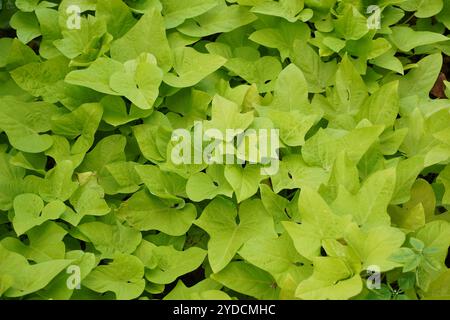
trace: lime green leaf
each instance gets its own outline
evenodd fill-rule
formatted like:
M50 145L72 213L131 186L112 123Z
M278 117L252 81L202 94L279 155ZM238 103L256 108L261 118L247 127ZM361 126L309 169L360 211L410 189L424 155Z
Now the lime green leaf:
M23 168L11 165L10 162L11 156L3 152L0 155L0 209L5 211L10 209L13 205L13 201L16 196L24 192L24 185L25 169Z
M51 124L53 132L59 135L68 137L70 139L76 139L76 142L73 144L71 152L75 153L83 153L87 152L94 142L94 136L102 117L103 111L101 104L97 103L88 103L82 105L70 113L69 113L52 118Z
M349 159L345 152L340 152L337 156L333 167L330 176L327 186L322 186L320 190L322 194L327 196L331 199L335 199L338 193L340 188L342 187L354 194L360 187L359 177L359 173L357 168L355 164Z
M441 0L430 0L426 2L421 1L417 0L408 0L400 4L401 8L407 11L415 11L415 16L419 18L426 18L431 17L439 13L442 9L445 1Z
M121 0L98 0L96 6L96 17L100 20L106 21L107 30L115 39L119 38L125 34L136 22L129 7Z
M313 126L317 121L317 116L313 114L311 115L306 115L301 113L297 111L285 112L280 111L270 110L267 115L273 122L276 128L279 128L280 132L279 133L281 141L288 146L300 146L305 144L305 137L308 132ZM290 95L291 98L295 98L294 96Z
M400 98L416 95L422 97L428 97L430 92L432 88L435 83L442 66L443 61L440 53L430 55L424 58L417 63L417 68L412 69L409 73L400 80L399 85L399 92Z
M331 168L339 152L344 151L346 152L349 159L357 164L369 148L379 137L383 130L383 126L372 126L368 127L358 128L349 132L330 129L321 130L306 142L302 150L303 158L306 163L312 166L319 166L327 169Z
M99 174L98 181L103 188L106 194L110 194L131 193L136 192L139 188L139 186L142 182L140 178L135 169L136 163L132 162L120 161L110 163L104 166Z
M111 210L104 198L105 194L103 188L99 185L96 177L88 173L86 176L80 176L80 185L78 189L72 194L70 198L70 202L77 213L78 219L71 224L77 225L80 220L86 215L100 216L108 214Z
M342 186L339 190L338 195L332 206L335 212L344 215L351 214L356 222L361 226L367 227L380 226L384 226L389 225L390 218L387 212L387 208L392 198L396 181L396 173L394 169L387 169L378 171L366 179L358 193L354 195L350 193Z
M411 189L411 196L409 201L403 204L401 208L398 206L389 207L389 211L393 223L405 229L412 230L416 230L425 225L426 221L434 218L434 216L436 205L436 197L433 189L429 183L422 179L418 179L414 183Z
M174 49L174 69L176 73L167 73L164 77L163 81L167 84L174 87L180 88L193 86L218 69L225 64L226 59L217 55L201 53L190 47L186 47L182 48ZM192 68L195 64L196 68Z
M136 193L128 200L122 204L117 213L120 218L126 221L130 225L135 228L142 231L151 230L158 230L173 236L183 235L190 227L196 216L196 210L195 206L191 204L186 204L182 209L173 208L158 198L143 191Z
M164 21L160 13L155 9L151 9L122 37L111 44L111 57L116 60L123 62L135 59L143 53L151 53L156 57L158 64L164 71L168 71L172 65L172 56L166 36Z
M82 285L94 291L102 293L109 291L114 292L117 299L120 300L128 300L136 298L143 292L145 286L144 273L144 267L138 258L130 255L123 255L117 255L112 262L106 265L102 265L98 266L82 281Z
M51 221L47 221L38 226L34 227L26 232L29 241L29 245L26 245L15 238L9 237L2 240L2 245L7 249L21 254L29 260L39 263L53 260L66 258L65 253L65 243L62 241L68 232L55 222ZM44 210L48 212L42 213L48 216L50 214L48 211L52 210L56 213L56 210L65 210L65 207L62 202L49 204ZM54 207L51 210L50 207Z
M261 173L261 167L257 165L248 165L244 168L239 165L231 165L225 167L225 171L224 174L226 179L233 189L236 195L238 202L239 203L249 198L254 195L258 191L259 183L265 178Z
M383 86L367 99L362 106L358 118L363 119L368 119L372 124L379 125L383 125L387 128L393 126L397 117L399 110L398 81L393 81Z
M126 97L127 98L138 107L145 110L152 108L159 94L159 87L162 81L163 75L161 69L157 66L155 57L150 54L142 54L134 60L127 61L124 65L124 70L115 73L111 76L109 84L112 89L118 94Z
M5 131L12 145L19 150L31 153L38 153L49 149L53 143L52 137L47 134L39 134L49 131L51 126L49 120L53 115L57 114L57 110L54 105L43 102L24 102L11 97L0 99L0 128Z
M290 221L289 217L287 214L287 209L290 205L289 200L279 195L273 191L269 186L265 184L261 184L260 186L261 200L266 210L273 216L275 224L276 231L281 234L284 229L281 225L282 221Z
M35 97L42 97L46 102L54 103L58 101L62 98L60 93L64 87L64 81L65 76L68 72L68 60L62 57L58 57L41 63L35 62L25 65L14 70L10 73L15 82L23 89Z
M333 60L329 62L325 63L321 60L318 53L305 42L300 40L295 40L292 48L293 52L292 55L293 61L302 71L307 82L309 92L318 93L323 92L327 86L331 85L337 66L336 62Z
M44 203L40 197L34 194L24 194L17 196L14 200L14 211L15 213L13 221L14 230L15 230L18 236L23 234L32 228L41 224L48 220L56 220L63 214L66 209L66 207L63 202L56 200L44 206Z
M86 87L94 90L99 92L114 95L118 95L110 86L110 80L111 76L117 72L122 72L124 67L123 67L122 63L112 59L100 57L91 64L88 68L80 70L76 70L71 72L65 77L65 81L70 84Z
M450 204L450 166L446 166L446 168L439 174L438 181L442 183L443 184L445 188L445 192L442 200L443 204Z
M352 5L346 5L344 9L337 19L334 23L336 32L347 40L357 40L363 37L368 31L368 23L366 18L359 12L357 8Z
M410 198L411 194L410 195L411 188L418 176L425 166L424 162L424 158L419 156L415 156L400 162L397 167L396 178L396 184L391 204L399 204L407 202Z
M170 200L172 202L184 205L184 201L181 197L185 196L186 180L175 173L162 171L159 167L146 165L147 166L136 166L135 168L138 174L150 192L151 193L159 198L164 199Z
M122 97L114 96L109 95L103 98L100 102L102 105L104 110L103 119L106 123L115 126L123 125L140 118L149 116L153 111L152 109L143 110L132 104L128 111L123 98Z
M293 24L286 21L282 21L276 28L264 28L256 31L250 35L249 39L257 43L270 48L274 48L279 50L283 60L289 56L296 43L302 43L309 38L310 32L307 25L303 23L299 23Z
M71 60L70 66L87 66L96 59L106 53L109 49L112 36L107 33L105 21L98 19L94 19L91 15L86 18L80 18L79 28L71 28L62 31L63 39L58 39L53 42L54 46L65 56Z
M118 223L115 225L111 225L100 222L90 222L79 225L77 228L84 236L88 238L95 248L97 250L101 253L102 258L113 258L118 253L131 254L137 247L141 241L142 237L139 231L122 225Z
M338 258L328 257L317 257L313 259L314 268L314 272L312 276L299 284L296 291L296 296L303 299L314 300L346 300L360 293L362 289L362 281L359 275L353 275L351 270L347 266L344 261Z
M176 0L161 0L163 8L162 12L166 26L166 28L173 28L178 26L183 23L186 19L193 18L205 13L219 4L219 1L215 0L196 0L188 2L180 2Z
M15 13L11 19L10 24L17 32L17 36L20 41L25 44L36 38L40 36L41 34L38 21L36 15L30 12L19 12L21 11Z
M67 251L66 258L72 260L71 264L64 273L61 273L50 282L49 285L39 292L40 297L45 299L62 300L70 299L78 289L77 288L77 279L67 278L74 275L73 271L79 266L80 281L84 279L96 265L95 255L91 253L86 253L80 250ZM68 283L70 283L70 288L68 287ZM76 288L72 288L74 284Z
M425 299L428 300L448 300L450 297L450 269L448 269L441 273L441 274L438 278L431 283L427 291L423 294Z
M246 242L243 247L239 250L239 255L251 264L268 272L273 276L279 286L283 288L290 277L294 279L297 283L307 278L311 275L312 270L309 265L308 261L301 257L297 252L290 239L286 234L277 239L265 238L253 238Z
M394 45L398 47L402 51L406 52L420 46L427 45L449 40L449 38L445 36L440 34L427 31L415 31L408 27L397 26L392 28L392 34L389 36Z
M363 270L370 269L371 266L376 266L383 272L390 270L398 266L396 263L392 262L389 258L397 249L401 247L405 239L405 236L403 232L395 228L389 227L376 227L364 232L355 226L347 231L345 238L350 247L353 249L361 261Z
M445 221L432 221L434 222L427 223L424 227L417 231L416 238L420 240L424 243L426 247L431 247L437 249L437 251L435 254L437 259L443 263L445 260L450 243L450 224Z
M170 140L172 136L170 128L163 125L156 125L145 124L132 127L132 130L143 156L147 159L151 161L156 163L162 161L164 161L166 157L167 145Z
M184 285L184 284L181 280L177 282L175 288L164 297L164 300L232 300L226 293L218 290L223 286L215 281L209 278L208 278L189 288Z
M68 200L78 187L78 182L73 181L72 177L74 169L71 161L66 160L59 163L56 167L51 170L47 172L46 176L42 183L40 187L39 193L42 198L47 201L59 200L64 201Z
M210 235L210 239L208 243L208 258L214 272L218 272L226 267L228 263L232 260L236 253L245 242L251 238L259 236L274 237L275 235L273 222L272 218L263 207L261 202L257 200L249 200L241 204L239 208L239 224L236 223L236 218L238 214L236 207L233 203L222 198L216 198L207 206L195 224L202 228Z
M206 169L206 173L200 172L192 175L187 182L186 187L186 191L187 195L191 200L196 201L201 201L207 199L212 199L219 195L223 195L231 197L233 193L233 189L228 182L225 177L224 170L225 172L225 167L218 165L211 165Z
M231 262L226 268L219 272L211 275L211 278L219 282L225 286L233 290L258 299L267 300L278 299L280 289L276 285L275 280L266 272L262 270L244 262Z
M76 169L80 172L89 172L89 171L98 173L102 170L105 165L118 161L122 161L126 160L124 151L127 142L125 137L122 135L113 135L106 137L98 142L93 150L86 154L83 163Z
M246 7L235 5L231 5L229 6L224 3L213 8L207 12L197 17L188 20L183 24L177 28L182 33L192 37L202 37L221 32L229 32L237 28L248 24L256 20L256 16L251 13Z
M309 104L308 95L308 86L302 71L294 64L289 64L280 74L276 83L274 101L272 102L272 106L280 110L290 111L297 110L301 110L304 106Z
M264 56L255 61L253 60L255 59L237 58L230 59L225 65L225 67L245 80L250 83L256 83L259 92L265 92L273 90L273 82L282 70L282 66L278 58L270 56Z
M304 0L282 0L278 2L268 1L262 1L252 8L252 12L268 15L281 17L285 19L290 22L295 22L298 18L299 13L303 10L304 6Z
M309 188L304 187L300 194L299 201L299 205L301 224L297 224L293 222L283 222L284 227L292 239L296 249L303 256L310 259L319 255L323 240L330 239L338 239L342 238L347 227L350 221L349 216L339 216L333 213L329 206L317 192Z
M156 266L146 270L145 275L146 279L154 283L163 284L171 283L179 277L197 269L202 263L206 256L206 251L200 248L192 247L183 251L178 251L169 246L160 246L153 249L153 257Z
M231 130L238 131L238 130L245 131L250 125L253 121L254 117L253 112L241 113L237 104L218 95L214 97L212 104L212 112L211 120L207 121L204 121L204 126L205 134L208 134L208 130L219 130L224 138L229 141L235 137L227 133L227 130Z
M364 82L354 65L346 55L340 64L336 73L336 90L340 103L340 110L344 112L356 113L368 95L368 91Z
M16 253L10 251L6 249L0 244L0 273L2 276L2 287L3 285L3 278L7 280L7 288L4 292L3 295L7 297L20 297L37 291L47 286L49 282L71 263L71 260L53 260L36 264L30 265L24 257Z

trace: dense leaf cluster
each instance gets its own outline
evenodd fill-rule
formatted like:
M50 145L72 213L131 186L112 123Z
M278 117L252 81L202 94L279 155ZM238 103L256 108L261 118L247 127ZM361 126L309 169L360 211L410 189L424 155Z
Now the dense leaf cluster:
M11 299L398 299L450 298L450 272L446 264L450 239L450 115L449 54L450 0L103 0L5 0L0 11L0 298ZM171 133L178 128L195 132L194 123L220 130L279 129L279 171L264 175L263 164L252 163L245 152L242 156L243 164L204 163L178 164L170 157L175 146Z

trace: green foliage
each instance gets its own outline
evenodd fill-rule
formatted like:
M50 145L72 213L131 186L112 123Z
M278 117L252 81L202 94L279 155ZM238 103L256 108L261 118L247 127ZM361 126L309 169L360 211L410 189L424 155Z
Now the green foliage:
M446 0L320 0L103 0L69 1L14 0L0 14L0 257L0 299L383 299L450 299L449 247L450 243L450 78L450 1ZM275 154L263 155L254 161L247 149L261 151L263 147L250 139L252 130L278 130ZM194 163L181 163L174 159L180 131L186 132L181 141L192 140L181 156L191 153ZM230 150L238 152L239 163L223 163L218 160L228 157ZM197 151L209 149L205 142L214 142L217 147L199 161ZM374 270L379 273L380 287L369 286ZM268 160L280 160L274 173L268 170ZM194 141L200 126L206 133L202 142Z

